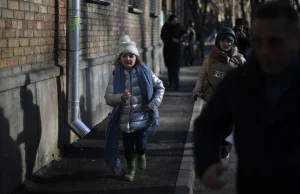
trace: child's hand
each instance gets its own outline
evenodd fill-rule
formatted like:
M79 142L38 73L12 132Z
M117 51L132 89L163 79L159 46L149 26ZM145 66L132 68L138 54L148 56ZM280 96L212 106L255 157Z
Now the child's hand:
M125 90L122 96L123 97L121 97L124 102L128 101L130 99L131 95L129 91Z

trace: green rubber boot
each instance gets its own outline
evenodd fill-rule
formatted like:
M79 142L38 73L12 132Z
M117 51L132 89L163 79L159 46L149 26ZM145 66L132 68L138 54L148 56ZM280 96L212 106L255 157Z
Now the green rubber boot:
M131 161L127 161L127 164L128 170L125 174L124 176L124 180L129 181L133 181L134 179L136 168L136 160L134 159Z
M138 168L142 170L145 170L146 168L146 157L144 153L143 155L139 156L138 159Z

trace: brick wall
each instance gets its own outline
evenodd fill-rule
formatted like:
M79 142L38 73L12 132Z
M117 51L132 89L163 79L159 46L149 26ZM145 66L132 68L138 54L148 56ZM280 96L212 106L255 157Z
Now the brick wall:
M54 15L55 11L54 6L54 1L48 0L14 1L1 0L0 3L1 10L0 11L1 15L0 26L0 45L1 53L0 68L19 66L26 66L27 70L30 65L34 68L38 68L42 62L48 61L50 62L54 60L53 50L54 52Z
M0 146L0 193L8 194L25 179L25 175L32 172L27 172L28 166L34 163L33 172L45 166L58 157L61 150L64 146L78 139L66 124L67 100L67 77L65 73L67 45L66 44L67 0L0 0L0 120L4 121L0 133L0 143L6 146ZM81 36L80 40L81 46L80 77L80 119L91 129L106 118L111 109L105 102L104 95L108 80L113 68L112 63L118 50L117 43L121 35L128 34L136 42L142 56L150 67L158 73L163 69L162 48L159 36L160 32L160 18L150 17L150 0L137 0L137 8L141 10L143 14L128 13L127 0L113 0L110 6L91 4L81 0ZM158 16L159 14L161 0L157 0L156 10ZM31 142L40 142L38 146L30 150ZM25 134L23 142L18 141L20 134ZM33 134L41 134L37 138ZM33 161L27 164L27 160Z
M137 44L139 48L148 47L160 43L159 33L160 29L159 24L159 18L152 18L149 16L150 12L150 0L142 0L138 1L138 8L144 12L141 15L128 12L128 6L127 1L114 0L112 5L106 6L88 3L84 0L81 0L81 37L80 41L81 45L81 55L83 59L111 54L115 54L117 51L117 42L121 35L128 34ZM60 0L59 7L59 46L60 52L59 56L62 61L65 56L66 42L64 28L66 20L66 8L67 0ZM159 1L157 1L157 13L159 13L160 5Z
M65 62L67 48L65 30L67 18L67 0L22 0L18 1L10 0L0 0L0 11L1 15L0 26L0 45L1 53L0 68L19 66L23 66L23 69L38 68L42 65L44 66L53 65L55 55L53 51L57 50L59 61ZM116 47L117 41L122 34L129 34L135 42L136 41L139 47L148 47L159 43L159 18L152 18L149 16L150 12L150 1L146 0L137 1L138 7L144 12L141 15L128 13L127 1L114 0L112 5L108 6L99 5L88 3L84 0L81 0L82 7L81 18L81 52L83 59L90 57L102 56L108 54L112 54L116 52ZM158 14L160 7L160 1L157 1L156 9ZM57 18L54 16L58 12Z

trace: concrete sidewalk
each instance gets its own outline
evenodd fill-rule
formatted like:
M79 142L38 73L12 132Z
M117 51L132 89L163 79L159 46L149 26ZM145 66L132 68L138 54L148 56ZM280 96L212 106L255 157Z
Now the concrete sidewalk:
M107 119L94 128L92 132L86 137L73 144L66 152L63 158L59 161L55 161L50 165L45 168L38 171L35 179L24 183L15 193L22 194L31 194L35 193L44 194L57 194L64 193L81 194L85 193L92 194L122 194L126 193L131 194L138 194L142 193L147 194L173 194L175 190L179 171L181 164L184 149L189 129L194 104L191 97L191 92L194 86L196 78L200 68L199 66L194 66L190 67L182 67L180 76L181 84L177 92L167 88L160 110L160 127L154 136L149 137L149 141L147 155L147 169L143 171L138 170L134 182L126 182L121 179L117 179L111 171L106 166L103 159L104 139L105 130ZM122 164L126 168L121 139L120 137L120 147ZM167 76L162 74L161 78L167 87ZM193 157L191 151L188 157ZM190 144L193 142L186 142Z

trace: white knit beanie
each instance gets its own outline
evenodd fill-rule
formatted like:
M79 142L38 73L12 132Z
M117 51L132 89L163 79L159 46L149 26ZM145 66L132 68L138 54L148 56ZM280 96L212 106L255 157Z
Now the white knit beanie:
M133 54L137 56L139 56L139 54L138 50L136 46L136 43L132 41L128 42L124 42L120 43L119 53L121 54L122 53L129 53Z

